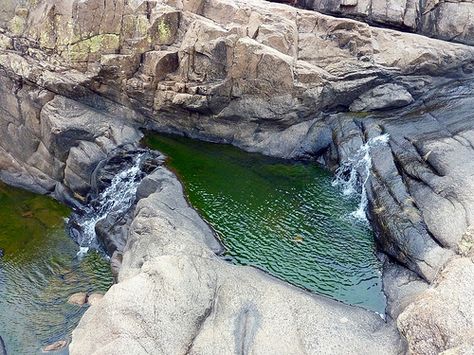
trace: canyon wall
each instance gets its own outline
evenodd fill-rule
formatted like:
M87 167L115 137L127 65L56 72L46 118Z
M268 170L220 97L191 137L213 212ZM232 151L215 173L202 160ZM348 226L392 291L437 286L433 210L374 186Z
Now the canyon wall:
M469 0L356 0L300 0L296 2L299 6L329 14L354 18L377 25L392 27L440 39L472 45L474 44L474 2Z
M5 21L6 27L1 35L2 52L0 58L6 114L3 120L7 135L0 146L11 156L6 164L17 164L15 171L36 169L34 176L42 176L42 186L50 192L64 176L67 186L81 194L87 191L87 170L82 176L75 159L89 155L100 161L102 150L89 144L105 134L104 126L78 146L79 129L72 127L51 129L50 117L59 111L54 106L62 106L67 111L74 105L100 112L120 126L126 121L129 125L185 134L194 137L230 143L249 150L286 158L323 156L325 164L334 166L347 160L368 137L365 127L372 121L380 133L384 129L378 120L363 119L357 112L394 109L422 102L433 89L444 85L453 76L462 78L470 75L474 59L474 48L374 27L352 20L335 18L286 6L257 1L199 1L182 3L147 1L49 1L18 5ZM380 241L385 251L428 280L432 280L451 253L441 247L427 228L415 196L411 196L404 181L408 174L392 167L392 171L397 182L396 198L375 187L371 188L371 200L392 215L400 215L393 224L384 217L373 216L377 225L383 226ZM72 110L62 113L68 124L90 122ZM28 146L17 152L12 141L26 141ZM55 134L64 132L65 147L53 148L53 144L64 144ZM336 112L356 112L343 119ZM68 158L72 165L66 170ZM420 159L418 154L410 159Z
M317 159L332 168L350 163L360 147L371 138L386 133L391 134L388 144L373 152L372 167L367 186L371 218L381 250L442 292L443 276L458 273L457 260L468 260L473 244L471 230L474 206L472 191L473 126L471 85L474 66L474 47L376 27L349 19L331 17L320 13L256 0L244 1L213 0L205 1L46 0L32 1L8 0L0 11L0 176L6 181L71 201L83 200L90 187L90 177L96 164L118 146L136 145L140 137L138 129L145 128L178 133L198 138L233 144L250 151L287 158ZM409 319L416 318L425 304L421 301L408 309L399 326L414 351L421 349L441 350L462 346L465 336L451 342L453 325L441 324L434 311L428 318L415 321L426 331L419 340ZM451 16L435 15L447 6L472 6L469 2L440 2L415 23L413 31L470 44L472 37L471 20L459 9ZM462 34L449 38L443 22L462 21ZM466 335L472 328L469 310L449 309L466 324ZM466 295L453 293L460 303ZM381 24L392 20L368 19ZM448 271L440 273L448 262Z

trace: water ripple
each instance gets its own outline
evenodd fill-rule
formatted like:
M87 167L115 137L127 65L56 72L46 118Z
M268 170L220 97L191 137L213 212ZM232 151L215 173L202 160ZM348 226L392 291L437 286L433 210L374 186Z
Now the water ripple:
M343 196L336 186L331 185L332 177L328 172L313 164L297 162L289 162L244 152L232 147L167 136L150 136L146 143L171 157L167 163L180 175L191 203L217 231L227 248L227 257L236 263L255 266L295 285L351 304L357 304L380 313L384 312L385 302L382 291L380 264L376 257L373 234L367 225L349 217L352 211L358 208L359 202L356 197Z

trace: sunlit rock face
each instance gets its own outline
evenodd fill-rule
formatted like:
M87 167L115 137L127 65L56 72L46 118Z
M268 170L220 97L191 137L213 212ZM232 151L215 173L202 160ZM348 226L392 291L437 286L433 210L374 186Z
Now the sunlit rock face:
M472 225L471 166L473 121L469 77L473 71L474 47L376 27L349 19L337 18L284 5L258 1L122 1L68 1L41 0L37 1L3 1L0 13L0 164L1 179L60 197L67 195L81 201L90 188L89 175L98 162L118 146L136 145L140 137L139 128L158 129L236 145L246 149L280 157L317 159L333 169L349 160L372 137L389 133L389 143L374 154L366 189L371 220L376 230L380 249L427 281L436 281L440 271L452 255L470 248L469 229ZM372 7L378 23L402 24L405 29L416 24L433 36L468 43L472 37L469 19L471 2L421 3L428 12L419 23L410 1L405 4L394 1L385 6L383 1ZM362 1L344 0L341 4L346 8L362 6Z
M66 96L66 82L58 88L54 74L60 72L62 82L71 69L79 70L69 79L146 116L151 126L189 132L198 135L223 139L245 147L253 146L265 138L256 135L258 125L265 125L264 132L277 132L308 121L323 110L347 107L363 93L387 82L399 83L400 95L407 96L404 90L416 98L433 83L421 81L415 92L401 75L438 76L459 68L466 70L473 59L473 49L403 33L371 27L361 22L335 18L286 6L256 1L192 1L183 3L170 1L151 2L143 1L48 1L19 5L5 22L6 33L1 35L3 47L13 49L24 57L10 56L1 60L3 68ZM396 107L401 101L394 95L394 105L389 102L383 107ZM280 148L275 154L290 155L292 150ZM303 127L292 135L303 136L308 127ZM41 73L36 68L34 58L42 64ZM239 120L239 131L235 130L234 120ZM43 71L51 71L52 75L45 75ZM25 54L32 58L26 62Z
M452 1L440 0L427 0L421 1L407 0L300 0L296 3L304 8L314 9L323 13L342 15L385 26L402 29L432 37L471 45L474 44L474 23L472 19L474 12L474 2L457 0Z

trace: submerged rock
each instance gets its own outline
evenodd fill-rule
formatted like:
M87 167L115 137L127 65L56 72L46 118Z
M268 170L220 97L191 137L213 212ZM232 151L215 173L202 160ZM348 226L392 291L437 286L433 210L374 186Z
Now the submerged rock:
M69 297L67 302L70 304L77 305L81 306L87 303L87 293L85 292L81 292L73 294Z
M55 352L65 348L68 344L68 341L64 340L60 340L53 343L42 348L42 352L46 353L49 352Z
M0 337L0 355L7 355L6 347L4 342L1 336Z

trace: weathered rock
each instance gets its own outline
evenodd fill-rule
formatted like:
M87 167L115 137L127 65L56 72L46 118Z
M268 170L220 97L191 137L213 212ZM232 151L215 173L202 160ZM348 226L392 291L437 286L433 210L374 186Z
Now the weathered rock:
M458 80L474 72L474 48L376 27L364 23L256 0L162 1L72 1L40 0L24 6L22 2L8 0L0 10L0 179L72 202L72 195L82 201L91 184L91 170L118 145L135 145L141 136L135 127L158 129L236 145L249 150L286 158L317 158L332 168L347 162L370 137L389 132L389 144L371 152L373 166L366 186L372 220L380 249L431 283L455 252L471 256L473 215L472 180L473 119L472 86ZM254 270L227 265L214 257L222 248L195 211L160 183L167 176L155 175L138 188L142 201L131 229L121 230L121 248L129 236L119 284L87 315L76 336L90 341L77 346L82 353L96 346L107 352L131 344L127 352L192 349L202 353L213 340L220 353L231 349L262 351L275 346L279 352L382 352L401 349L394 341L397 332L366 313L293 290ZM469 43L472 39L469 2L360 1L342 0L338 15L348 13L371 20ZM395 317L424 285L409 273L387 271L393 281L390 313ZM350 114L346 112L355 100L367 99L362 110L389 109L409 103L414 98L410 107L382 113ZM373 97L377 90L404 87L401 102L387 90L378 100ZM403 327L413 347L418 347L408 327ZM143 345L127 338L131 333L143 340ZM115 252L114 269L119 269L119 252ZM156 201L155 188L168 205ZM411 281L398 291L399 280ZM133 302L137 291L144 304ZM457 349L466 346L460 341L452 342ZM123 319L135 322L126 330ZM328 0L323 3L330 9L334 2ZM112 328L118 338L108 337ZM154 305L162 316L155 318ZM183 310L181 317L175 317L176 310ZM111 311L117 304L122 313Z
M420 278L418 275L399 265L386 261L384 264L383 276L384 292L387 298L387 306L386 311L387 315L396 320L401 312L411 303L416 300L417 296L423 293L428 288L429 284Z
M87 299L87 304L91 306L93 306L99 304L104 296L103 294L97 293L93 293L89 295Z
M81 306L87 303L87 293L85 292L80 292L73 294L69 297L67 302L70 304L77 305Z
M372 89L359 96L349 107L350 111L356 112L389 109L397 108L405 106L413 102L414 100L411 94L402 86L394 84L383 84Z
M296 3L303 7L313 9L324 13L341 15L356 18L371 23L376 23L395 28L402 28L432 37L474 45L474 23L472 19L474 12L474 3L470 1L454 0L429 0L420 2L411 0L300 0Z
M32 188L41 193L58 194L57 198L66 201L71 200L61 194L70 190L84 197L90 188L90 178L96 164L107 156L109 152L119 145L138 142L141 134L133 128L126 126L122 120L115 119L88 106L43 89L38 89L28 85L22 85L16 89L15 85L21 85L16 80L3 77L5 85L0 86L0 91L6 93L3 97L6 111L0 117L0 125L9 133L4 135L0 141L1 150L5 152L0 160L0 166L4 180L10 181L17 185ZM8 99L12 94L10 90L17 90L18 99ZM26 144L17 144L24 141Z
M120 252L116 250L117 251L114 251L111 257L110 263L111 267L111 271L114 279L114 282L117 282L118 278L118 276L122 263L123 258L123 254Z
M126 351L139 354L159 351L165 353L237 353L241 351L260 353L274 352L293 353L397 353L403 349L393 325L385 324L380 317L370 312L306 293L283 283L253 268L232 265L216 257L209 247L217 243L212 233L198 217L193 219L183 218L187 206L179 182L168 170L160 168L151 177L161 182L159 190L139 202L131 228L118 283L110 289L99 304L89 309L74 332L70 350L71 354L98 352L108 354Z
M416 301L411 304L402 312L397 321L399 329L408 341L409 348L412 353L423 354L439 353L454 348L467 348L465 342L471 339L474 329L474 304L472 300L474 293L474 265L471 259L465 258L457 258L450 262L431 288L418 297ZM461 350L452 350L451 353L462 353Z
M108 214L106 218L97 222L95 229L98 240L104 248L108 255L112 255L116 251L122 251L126 243L128 232L128 228L131 221L131 217L127 212L125 215L112 212Z

